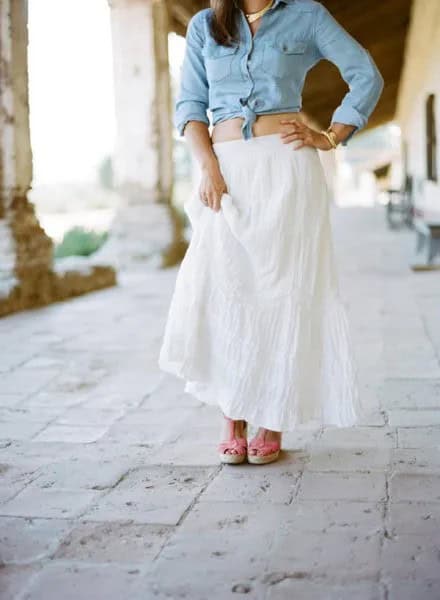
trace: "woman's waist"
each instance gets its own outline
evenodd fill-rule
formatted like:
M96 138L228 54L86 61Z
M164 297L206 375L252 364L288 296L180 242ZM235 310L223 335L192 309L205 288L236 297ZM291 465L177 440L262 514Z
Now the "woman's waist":
M255 121L252 126L252 133L254 137L279 133L283 130L280 120L285 119L296 119L302 121L304 116L302 112L298 111L286 111L286 112L263 114L258 114ZM244 117L233 117L221 121L214 125L212 130L211 137L212 144L224 141L228 141L242 138L242 126L244 121Z

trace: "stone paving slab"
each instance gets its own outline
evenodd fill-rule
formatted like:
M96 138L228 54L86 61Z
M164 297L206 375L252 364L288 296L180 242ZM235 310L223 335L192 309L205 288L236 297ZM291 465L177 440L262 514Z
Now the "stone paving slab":
M233 502L237 500L250 503L261 502L288 504L296 494L299 478L298 474L289 470L281 471L275 471L267 473L246 472L244 473L225 471L220 474L201 497L200 502L210 502L214 501Z
M165 525L145 525L128 522L114 522L96 523L83 521L73 528L63 540L54 554L54 559L70 560L80 562L134 564L144 565L146 562L154 560L174 531L174 527Z
M417 599L423 600L425 599L430 600L440 597L440 578L435 579L427 578L419 578L414 580L410 580L399 578L395 578L390 581L389 588L389 596L390 600L412 600Z
M367 472L376 471L380 473L385 471L389 468L391 460L391 449L385 448L372 448L363 446L358 448L340 448L315 446L311 455L310 460L307 466L308 470L321 472L326 471L339 472L343 471L354 472Z
M10 518L4 517L1 522L0 541L0 560L5 564L32 564L49 557L57 550L61 541L68 535L74 524L70 520L31 518Z
M388 411L388 421L391 426L403 427L424 426L429 426L431 425L440 426L440 409L416 409L397 409Z
M3 504L14 497L16 495L23 489L25 484L10 484L4 485L0 485L0 502Z
M389 448L396 447L396 431L385 426L380 427L363 427L341 428L327 428L320 437L316 445L328 446L341 448L342 447L357 447Z
M22 597L22 594L25 588L32 585L31 581L41 568L41 564L35 564L33 565L5 566L1 568L0 580L2 597L8 600Z
M439 560L440 550L440 326L440 283L435 273L413 273L408 269L414 241L411 231L388 232L382 209L335 209L333 219L341 286L351 320L364 414L357 428L305 427L284 434L280 460L272 465L220 466L216 452L220 423L219 409L205 405L183 391L184 382L159 371L156 360L177 269L159 271L151 267L120 275L120 286L0 320L0 362L0 600L177 600L228 600L244 596L253 600L440 600Z
M88 507L99 496L99 492L87 490L42 489L31 484L11 499L5 502L0 508L0 517L7 516L14 516L34 518L64 518L69 519L80 516Z
M252 598L252 600L265 600L267 592L267 585L259 582L254 574L243 580L239 577L229 576L225 572L222 578L213 578L212 573L199 569L197 574L192 574L188 577L183 576L177 580L173 577L169 577L165 574L152 575L144 592L146 594L143 598L158 600L169 600L173 598L197 600L220 600L240 598Z
M0 438L5 441L18 440L29 440L35 437L37 434L45 429L46 424L39 422L16 422L11 420L9 421L0 421Z
M433 502L427 502L423 501L405 502L394 503L389 506L388 515L388 528L392 536L398 536L401 534L413 534L421 536L426 536L427 540L434 536L438 536L440 529L440 504Z
M414 449L427 448L438 448L439 444L440 426L426 427L422 426L415 428L416 427L397 428L398 447L403 448L410 448Z
M20 401L24 398L24 394L14 393L3 393L0 389L0 407L5 408L13 408L19 405Z
M59 442L40 442L36 443L25 441L13 442L4 447L1 454L4 464L12 465L23 464L37 468L63 460L78 460L115 461L128 462L133 468L145 464L154 464L153 457L155 450L153 443L150 448L145 445L131 445L118 442L105 442L100 440L91 444L79 444Z
M70 426L74 425L79 426L90 425L97 426L101 425L109 426L125 415L123 409L112 410L110 409L98 409L81 406L77 406L69 409L60 416L55 419L54 424L57 425Z
M131 471L112 489L97 500L84 515L85 519L96 521L119 521L128 520L139 523L177 524L194 500L207 485L219 468L191 467L168 467L152 466L145 469L138 469Z
M402 534L404 533L385 539L382 552L382 572L385 578L387 576L393 580L412 580L416 579L425 580L435 576L437 579L439 573L438 569L440 546L440 541L438 536L431 536L412 534Z
M23 423L43 423L43 425L47 425L54 420L64 411L63 407L57 406L41 406L38 411L26 408L10 407L0 407L0 420L9 424L14 423L18 424Z
M348 500L360 502L371 502L384 501L386 497L386 478L383 473L335 472L305 472L301 480L298 498L304 500Z
M439 404L438 400L440 395L440 379L418 379L403 377L399 379L387 379L378 390L380 397L382 406L386 409L412 409L430 408L439 409Z
M427 448L422 448L411 448L413 449L399 448L391 451L391 466L392 472L413 473L440 473L440 453L437 447Z
M295 598L303 600L351 600L359 598L365 598L369 600L384 600L383 589L381 585L370 581L353 583L335 584L324 582L306 580L300 575L280 573L278 581L276 577L269 590L265 600L291 600Z
M76 490L80 489L103 490L109 489L116 486L129 471L130 466L126 461L122 460L117 462L109 461L76 460L72 461L55 462L40 468L35 473L34 486L44 489L53 488L69 489Z
M114 565L95 565L85 566L60 562L46 565L34 575L23 589L20 596L22 600L76 600L80 598L86 600L119 600L123 598L142 597L145 587L138 568L125 567L118 567Z
M94 426L84 425L80 427L57 424L49 424L45 429L38 432L34 438L35 442L68 442L82 444L86 444L95 442L101 438L106 432L106 427L102 426Z
M424 474L394 473L389 477L389 491L391 502L422 501L428 499L433 502L440 501L440 475Z
M380 576L381 566L380 554L382 541L380 533L370 533L337 531L331 532L299 532L292 529L287 531L283 530L279 531L270 556L268 568L269 572L301 573L304 578L324 577L341 583L347 581L354 583L360 579L376 579Z

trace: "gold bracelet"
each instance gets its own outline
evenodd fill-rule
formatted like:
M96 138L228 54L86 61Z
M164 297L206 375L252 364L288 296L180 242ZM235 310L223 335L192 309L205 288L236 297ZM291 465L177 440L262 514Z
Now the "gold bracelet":
M325 136L333 149L336 149L337 145L337 144L334 139L330 134L328 131L322 130L319 132ZM333 133L334 135L334 132Z
M337 146L339 142L338 139L337 135L335 131L331 129L331 125L327 130L328 134L332 137L333 140L336 145Z

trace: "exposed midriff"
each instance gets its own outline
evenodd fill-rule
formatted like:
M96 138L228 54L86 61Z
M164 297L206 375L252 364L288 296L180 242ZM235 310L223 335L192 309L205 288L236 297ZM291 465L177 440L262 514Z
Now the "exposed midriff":
M280 133L283 131L283 126L279 121L283 119L294 119L304 121L304 113L296 111L297 112L290 112L266 114L257 115L255 122L253 124L252 131L254 136L269 135L269 134ZM214 143L242 138L242 126L244 119L241 117L233 117L235 118L226 119L217 123L212 129L211 138L212 143Z

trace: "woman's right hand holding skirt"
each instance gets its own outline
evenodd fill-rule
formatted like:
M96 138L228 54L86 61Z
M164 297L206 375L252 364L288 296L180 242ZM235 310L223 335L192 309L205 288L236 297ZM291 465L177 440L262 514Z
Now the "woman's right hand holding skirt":
M199 189L199 196L201 201L215 211L218 212L221 207L221 198L223 193L227 192L227 186L220 168L217 158L214 158L206 164L202 166L202 174Z

